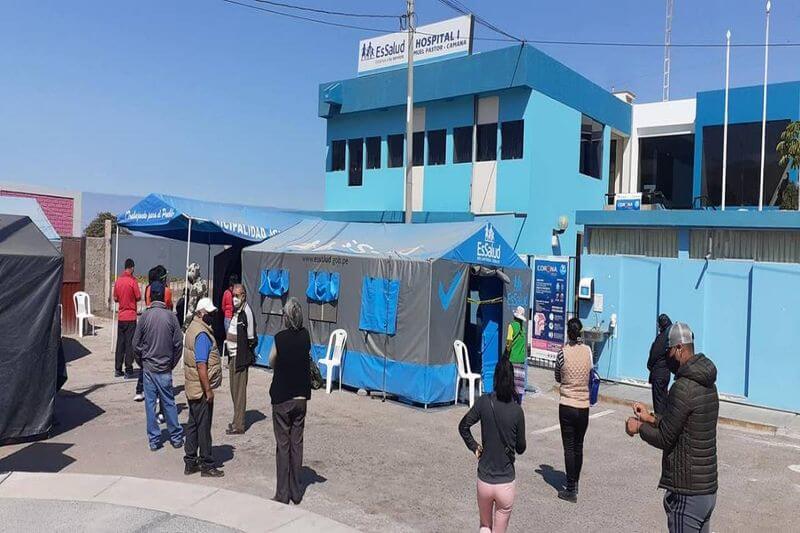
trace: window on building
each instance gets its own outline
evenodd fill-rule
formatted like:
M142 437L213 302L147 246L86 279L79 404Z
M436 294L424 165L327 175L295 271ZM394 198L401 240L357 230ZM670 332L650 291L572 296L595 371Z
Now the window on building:
M377 169L381 168L381 137L368 137L366 140L366 169Z
M647 197L652 195L652 203L658 203L662 201L665 207L679 209L689 209L692 205L693 171L694 155L694 135L690 134L640 138L639 143L639 190Z
M762 122L728 124L728 144L726 186L726 206L756 206L759 202ZM716 206L721 205L722 189L722 155L723 125L703 127L702 194L706 197L707 205ZM780 135L789 123L789 120L767 121L766 130L763 205L779 205L782 194L788 183L788 177L785 166L779 163L780 157L776 150Z
M458 127L453 129L453 163L468 163L472 162L473 128L472 126L467 126L465 127Z
M412 162L413 166L424 166L425 136L425 131L419 132L414 132L413 137L413 147Z
M580 165L579 170L582 174L599 179L603 178L602 177L603 129L602 124L585 115L582 115L580 138Z
M524 125L524 120L516 120L502 123L501 128L502 141L501 148L501 159L505 160L516 159L522 159L523 155Z
M346 160L346 141L342 140L335 140L331 142L331 154L330 171L341 171L345 170Z
M348 186L361 186L363 182L363 140L362 138L348 140L349 160Z
M394 134L392 135L388 135L387 139L388 157L388 167L391 168L403 167L404 155L404 134Z
M479 124L477 127L477 148L476 161L494 161L497 157L497 123Z
M427 131L428 141L428 165L444 165L446 162L446 132L445 128L440 130Z

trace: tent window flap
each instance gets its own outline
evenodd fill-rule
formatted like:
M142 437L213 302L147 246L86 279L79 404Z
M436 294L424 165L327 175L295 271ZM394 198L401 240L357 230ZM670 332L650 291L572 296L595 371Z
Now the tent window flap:
M399 280L365 277L363 281L361 297L361 304L359 324L359 329L372 332L391 335L396 334L397 309L400 285Z
M307 297L312 301L322 303L329 303L338 300L340 277L339 272L313 271L309 271L308 276L308 284L306 292Z
M281 269L269 269L261 271L261 280L259 288L260 294L271 297L281 297L287 293L289 288L289 271Z

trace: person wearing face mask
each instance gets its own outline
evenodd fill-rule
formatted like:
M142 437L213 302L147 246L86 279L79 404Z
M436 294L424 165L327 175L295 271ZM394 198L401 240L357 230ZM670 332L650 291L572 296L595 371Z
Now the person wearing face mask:
M257 345L254 316L250 307L246 301L246 292L243 285L236 283L232 289L232 300L233 314L227 330L225 342L229 357L228 361L231 395L234 409L233 418L225 433L231 435L243 434L245 430L245 419L247 396L248 369L255 361L254 351Z
M715 506L718 486L716 438L719 403L716 381L717 370L712 361L702 354L695 353L693 332L686 323L675 323L669 328L668 341L669 349L668 360L675 375L675 380L668 394L665 413L661 415L648 413L644 405L637 402L633 407L636 416L626 419L626 432L631 436L639 434L645 442L662 450L662 472L658 488L666 489L663 503L670 532L685 531L710 532L710 519Z
M212 453L211 427L213 415L214 390L220 386L222 380L221 357L212 331L213 315L217 310L209 298L201 298L196 305L194 315L186 330L184 343L185 349L184 358L185 392L188 403L189 417L185 430L185 467L184 474L190 475L199 471L203 477L221 477L225 474L217 468Z
M658 318L657 323L658 333L651 346L648 359L647 366L649 373L649 383L651 383L654 412L659 415L663 415L666 411L667 392L670 380L670 373L668 365L668 338L669 330L672 324L671 320L667 314L661 314Z

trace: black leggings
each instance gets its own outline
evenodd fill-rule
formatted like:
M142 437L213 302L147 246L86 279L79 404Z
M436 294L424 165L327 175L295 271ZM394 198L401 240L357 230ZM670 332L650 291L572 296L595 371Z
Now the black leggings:
M567 490L573 490L577 488L583 461L583 443L588 424L589 408L582 409L564 405L559 405L559 418L564 451L567 482Z

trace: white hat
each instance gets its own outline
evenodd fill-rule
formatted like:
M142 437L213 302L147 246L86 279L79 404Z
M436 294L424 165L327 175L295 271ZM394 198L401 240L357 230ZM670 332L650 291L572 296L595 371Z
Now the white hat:
M197 304L196 308L196 312L203 311L210 313L215 312L217 309L210 298L205 297L200 299Z
M514 317L524 322L526 321L526 314L525 309L521 306L517 306L513 313Z

